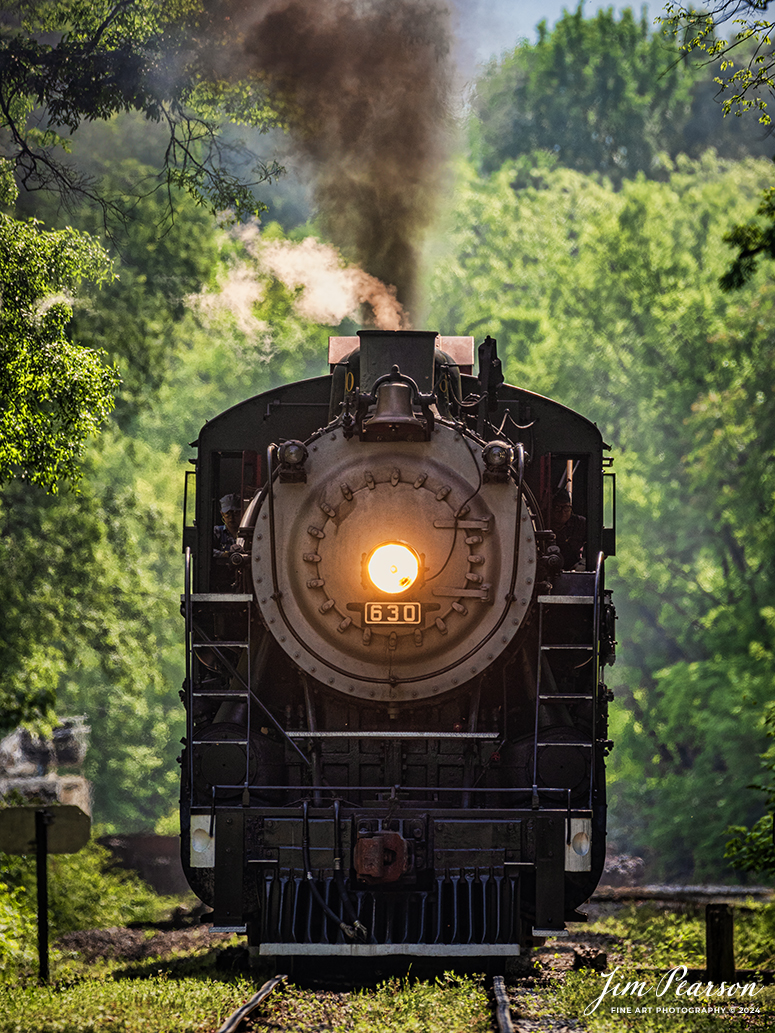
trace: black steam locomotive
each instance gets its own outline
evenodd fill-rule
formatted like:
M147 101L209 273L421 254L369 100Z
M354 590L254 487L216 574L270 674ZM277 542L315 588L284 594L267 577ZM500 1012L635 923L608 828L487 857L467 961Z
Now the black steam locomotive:
M494 341L488 337L478 348L478 375L473 374L473 338L440 338L435 332L372 331L330 340L330 375L283 386L246 400L208 422L197 440L195 521L184 520L187 736L182 762L182 858L191 887L212 909L214 926L247 932L249 943L267 955L505 957L541 936L561 934L598 883L604 862L606 821L607 692L601 669L614 661L613 607L604 583L603 557L614 553L613 475L597 425L558 403L504 383ZM230 500L238 512L230 534L219 512Z

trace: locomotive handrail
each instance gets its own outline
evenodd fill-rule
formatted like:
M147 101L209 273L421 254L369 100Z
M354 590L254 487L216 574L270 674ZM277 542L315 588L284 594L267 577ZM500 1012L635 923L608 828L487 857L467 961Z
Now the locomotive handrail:
M261 784L252 784L248 787L261 792L274 791L295 792L309 794L316 789L322 793L348 794L355 792L374 794L386 794L394 800L398 793L450 794L473 793L478 795L485 794L514 794L532 797L532 787L445 787L433 785L427 786L374 786L328 785L313 787L308 784L300 785ZM566 813L568 809L566 801L568 791L567 787L539 787L539 795L557 795L563 801L560 807L541 807L542 811L550 810ZM212 789L222 791L244 790L244 782L237 785L224 783L214 785ZM572 808L573 815L588 815L592 813L592 808L579 806ZM211 804L192 807L194 813L210 813ZM347 805L356 808L375 805L353 804ZM383 799L375 802L388 804L391 799ZM273 810L273 805L267 805L267 810ZM480 810L490 810L498 808L483 808ZM526 810L533 809L527 804ZM234 805L224 804L227 808Z
M184 573L184 600L185 640L185 676L186 692L188 696L186 710L186 733L189 789L189 806L193 805L194 797L194 763L192 742L193 738L193 687L191 679L191 648L193 629L191 594L191 548L187 546L185 550Z
M595 572L594 605L593 612L594 656L593 660L594 670L594 682L593 686L594 698L594 704L592 708L592 731L591 738L592 742L596 743L597 719L597 705L599 701L600 685L600 623L605 553L600 551L597 556ZM593 756L591 765L590 778L589 807L592 807L593 796L596 782L595 773L596 764Z
M518 450L517 508L515 522L514 555L510 583L507 597L509 602L513 601L513 596L518 570L520 545L521 517L523 505L523 487L525 463L525 450L522 442L518 442L515 446Z
M499 740L499 732L420 732L382 731L320 731L288 730L286 734L291 738L340 738L421 739L477 740L494 741Z

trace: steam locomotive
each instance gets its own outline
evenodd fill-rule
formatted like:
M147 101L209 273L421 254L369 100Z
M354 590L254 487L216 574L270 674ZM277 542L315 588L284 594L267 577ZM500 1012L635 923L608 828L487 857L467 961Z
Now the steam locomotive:
M247 933L249 944L266 955L505 958L546 935L561 935L598 883L605 856L608 693L602 669L614 659L614 610L604 582L604 557L615 553L612 461L596 425L555 401L504 383L495 340L481 342L474 375L474 338L441 338L436 332L363 330L355 337L329 339L330 374L255 395L209 421L200 433L184 502L186 673L183 696L187 717L181 796L182 859L191 888L210 907L213 926ZM219 499L236 495L240 524L224 548ZM569 553L556 500L572 516L576 538Z

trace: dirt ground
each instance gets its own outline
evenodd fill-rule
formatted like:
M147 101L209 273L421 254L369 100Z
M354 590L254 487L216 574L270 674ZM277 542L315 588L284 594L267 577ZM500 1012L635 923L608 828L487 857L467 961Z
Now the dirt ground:
M56 941L57 948L65 952L77 952L83 960L89 963L103 959L135 962L153 958L166 958L197 950L216 948L232 939L233 934L226 932L214 932L209 925L197 923L175 928L165 929L143 927L139 928L112 928L76 931L64 935Z

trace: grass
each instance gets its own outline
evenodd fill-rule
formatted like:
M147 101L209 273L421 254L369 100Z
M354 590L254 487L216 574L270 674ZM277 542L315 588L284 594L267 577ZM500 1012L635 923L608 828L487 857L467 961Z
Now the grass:
M653 979L631 970L617 975L611 986L621 977L620 990L636 980L653 988L641 996L636 991L617 997L608 996L592 1011L606 981L599 974L588 971L570 972L563 982L555 981L544 995L531 1001L530 1013L536 1016L563 1015L578 1017L592 1033L620 1033L637 1030L641 1033L749 1033L755 1030L770 1033L775 1029L775 987L759 987L755 998L737 996L729 999L712 996L677 996L673 991L675 984L661 997L655 996L662 972ZM611 1008L629 1008L629 1012L612 1012Z
M243 976L229 976L225 980L203 974L173 978L167 973L139 979L107 979L88 977L44 987L14 983L0 984L0 1033L200 1033L216 1031L225 1018L256 993L256 982ZM490 1033L490 1009L482 980L448 973L433 983L394 979L372 990L356 990L349 993L321 993L314 995L291 985L277 988L248 1023L253 1033L275 1033L278 1028L299 1031L324 1030L337 1033Z
M585 927L590 932L613 935L629 942L628 961L633 964L670 968L681 963L691 968L705 968L705 922L703 906L686 906L670 909L648 901L621 906L616 912ZM747 901L745 905L734 908L736 967L740 969L775 969L775 905L765 905Z
M748 976L739 983L755 983L755 996L707 994L707 979L701 985L686 980L681 992L676 992L682 977L679 973L668 987L659 982L674 968L705 969L704 908L687 906L668 909L651 902L628 905L580 929L579 935L603 934L607 958L605 974L588 970L570 971L562 979L553 979L541 991L523 995L523 1014L534 1017L563 1015L574 1017L592 1033L722 1033L775 1033L775 988ZM735 908L736 969L771 970L775 965L775 906L751 903ZM600 999L608 975L619 967L604 998Z
M227 982L193 977L171 978L165 974L143 979L117 981L101 978L88 978L69 983L59 983L46 987L0 984L0 1032L5 1033L174 1033L211 1033L221 1025L224 1019L256 992L253 982L246 978L233 978Z
M274 992L269 1002L271 1006L266 1017L255 1022L254 1033L274 1033L278 1028L309 1031L324 1030L328 1033L490 1033L491 1010L483 985L484 980L447 973L433 982L392 979L373 990L357 990L350 993L326 993L313 996L292 986Z
M591 970L569 971L557 979L564 954L561 940L537 956L544 964L544 978L516 987L517 1014L523 1017L575 1020L576 1028L600 1033L775 1033L775 987L758 987L756 997L705 998L695 986L690 994L675 995L675 984L660 998L655 991L661 977L674 967L704 968L704 909L688 907L666 908L647 902L625 906L577 930L578 935L597 934L607 954L606 974L619 967L610 987L619 986L594 1008L608 976ZM224 963L237 956L241 940L237 936L217 949L207 945L166 958L151 958L129 964L124 960L102 960L89 966L75 953L52 949L52 985L37 986L35 964L9 965L0 976L0 1033L214 1033L227 1016L249 999L268 975L249 977L240 971L225 971ZM277 988L251 1018L246 1028L254 1033L276 1033L277 1028L314 1033L486 1033L492 1029L492 1009L481 978L447 974L433 981L393 979L373 989L311 994L291 984ZM737 969L775 969L775 906L749 904L734 909ZM120 892L137 901L136 888L123 886ZM652 988L639 997L634 981ZM572 957L569 946L564 955L566 963ZM752 1012L734 1010L743 1005Z

